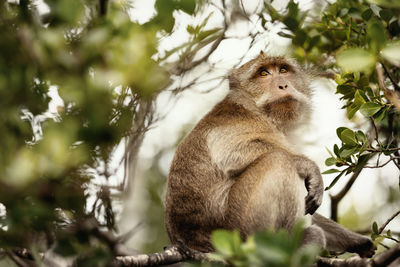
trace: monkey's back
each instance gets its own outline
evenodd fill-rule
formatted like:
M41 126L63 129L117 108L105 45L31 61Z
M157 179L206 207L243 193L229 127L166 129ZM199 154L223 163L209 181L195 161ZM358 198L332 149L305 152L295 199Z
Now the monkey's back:
M214 154L226 155L230 153L228 146L235 145L235 138L248 139L243 145L248 146L251 154L252 143L256 143L257 147L262 147L255 154L279 153L283 160L289 160L288 152L272 143L270 139L274 139L268 126L256 116L241 106L225 98L207 114L184 139L178 147L173 160L168 178L165 202L165 219L167 231L172 243L175 243L180 240L190 247L202 251L212 251L209 237L212 231L219 228L231 229L240 228L242 234L257 229L265 229L269 227L289 228L293 220L293 213L304 214L304 201L299 202L304 196L299 191L300 179L293 168L279 164L272 175L276 175L263 183L259 184L261 177L252 178L253 189L249 180L243 181L245 175L250 176L263 164L269 164L260 162L257 167L239 169L236 173L230 174L222 170ZM274 205L256 205L252 211L230 210L229 204L234 207L236 202L241 200L234 197L244 193L243 189L255 190L256 194L265 194L267 199L269 194L272 198L278 192L286 191L287 195L278 195ZM249 223L242 225L234 220L242 218L247 213ZM229 191L239 191L229 199ZM250 202L244 203L243 207L255 204ZM272 213L283 213L278 216L271 216ZM293 183L293 178L298 185L290 187ZM284 173L294 173L290 175L280 175ZM279 174L280 168L285 170ZM290 198L296 198L286 203ZM220 160L222 165L225 160ZM279 217L281 221L275 221Z

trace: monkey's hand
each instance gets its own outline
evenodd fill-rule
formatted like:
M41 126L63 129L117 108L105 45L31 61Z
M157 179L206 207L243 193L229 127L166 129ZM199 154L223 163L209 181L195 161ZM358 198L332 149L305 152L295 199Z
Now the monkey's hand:
M294 160L297 171L301 178L305 179L305 185L308 193L305 199L306 209L306 213L313 214L321 204L324 190L323 181L318 166L314 162L307 158L303 156L295 156Z

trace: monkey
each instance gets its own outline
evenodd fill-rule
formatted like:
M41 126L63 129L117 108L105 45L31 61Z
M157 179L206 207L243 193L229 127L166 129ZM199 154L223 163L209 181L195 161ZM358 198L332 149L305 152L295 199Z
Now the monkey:
M261 52L260 55L232 71L229 77L229 91L225 98L214 106L210 112L205 115L178 146L171 164L164 201L166 230L172 243L182 242L188 247L203 252L213 252L210 236L211 232L217 229L239 230L242 239L255 232L270 229L283 229L290 231L296 222L307 214L312 214L312 224L304 230L304 244L316 244L329 250L356 252L363 256L371 256L373 244L369 238L350 231L315 212L321 203L324 189L323 182L318 166L314 162L298 152L294 147L295 139L291 136L296 128L310 120L311 91L310 86L313 74L306 70L293 59L280 56L269 56Z

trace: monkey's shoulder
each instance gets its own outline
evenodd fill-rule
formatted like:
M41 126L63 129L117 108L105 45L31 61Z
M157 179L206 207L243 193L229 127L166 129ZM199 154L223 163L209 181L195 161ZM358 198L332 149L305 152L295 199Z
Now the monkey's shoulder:
M247 109L242 105L233 101L227 97L215 105L211 111L198 123L201 125L204 123L221 125L222 124L229 124L235 121L246 121L255 119L257 117L252 112Z

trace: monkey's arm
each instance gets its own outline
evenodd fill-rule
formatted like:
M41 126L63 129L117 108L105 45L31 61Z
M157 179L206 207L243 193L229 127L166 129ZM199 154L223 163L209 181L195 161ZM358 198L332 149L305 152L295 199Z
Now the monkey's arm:
M305 200L306 202L306 213L313 214L316 210L321 204L324 190L323 181L318 166L314 162L307 158L303 156L296 155L294 158L294 162L297 169L298 174L305 180L305 185L307 189L308 193Z
M245 171L247 167L265 153L271 149L271 144L256 135L252 136L248 133L239 131L233 128L226 128L211 132L208 136L207 143L212 161L230 178L238 177L241 173Z

